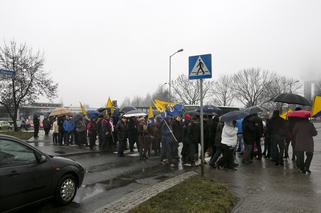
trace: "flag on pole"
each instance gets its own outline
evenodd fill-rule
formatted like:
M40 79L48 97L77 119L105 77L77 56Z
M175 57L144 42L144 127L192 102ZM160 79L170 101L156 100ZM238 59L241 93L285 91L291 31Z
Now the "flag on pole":
M85 108L80 101L80 110L83 115L84 115L87 120L90 120L88 116L87 112Z
M156 99L154 101L155 108L156 106L157 111L162 112L163 112L171 108L177 104L173 102L167 102Z
M106 108L109 109L110 113L113 114L114 110L111 98L109 96L106 106ZM108 109L106 112L107 114Z
M150 119L154 118L153 109L152 110L152 105L149 106L148 115L148 119Z
M287 115L288 113L294 111L290 109L288 111L284 112L283 113L279 115L282 119L287 120Z
M314 101L312 106L311 115L311 116L316 117L317 117L321 116L321 96L315 96Z

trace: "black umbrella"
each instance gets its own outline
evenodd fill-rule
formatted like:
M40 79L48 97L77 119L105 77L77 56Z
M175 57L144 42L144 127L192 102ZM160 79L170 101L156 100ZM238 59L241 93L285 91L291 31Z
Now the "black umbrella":
M244 118L250 114L244 111L232 111L230 112L229 112L221 116L221 121L226 122L232 121L234 120L238 120Z
M311 104L307 99L299 95L290 93L285 93L278 95L274 100L274 102L279 102L283 103L294 104L310 106Z
M132 106L126 106L124 107L120 110L120 111L124 113L126 113L133 110L136 110L136 107Z
M212 105L205 105L204 104L203 109L204 114L213 114L211 113L215 114L219 113L221 110L221 109ZM199 107L195 110L198 112L200 112L200 107Z

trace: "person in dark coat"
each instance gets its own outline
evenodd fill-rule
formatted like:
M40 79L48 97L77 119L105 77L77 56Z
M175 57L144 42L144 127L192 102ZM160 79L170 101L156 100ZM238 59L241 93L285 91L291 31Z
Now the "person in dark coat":
M139 118L138 123L138 127L137 125L138 131L139 150L141 160L146 160L149 156L150 158L150 154L151 140L150 133L148 128L147 121L146 119L142 117L143 118Z
M269 135L271 142L271 156L276 165L283 165L283 156L285 144L285 140L287 133L287 128L285 120L284 120L279 116L279 112L280 111L276 110L273 113L272 118L267 121L267 134Z
M36 114L34 114L33 118L34 132L34 138L38 138L38 136L40 124L39 116Z
M191 144L190 145L190 158L194 159L192 163L195 164L195 161L198 160L198 147L200 143L201 140L200 135L200 127L199 116L193 116L192 121L189 125L188 133L190 140Z
M115 129L117 133L118 143L118 151L117 153L118 157L124 157L124 151L126 147L127 139L127 122L125 117L122 117L118 122Z
M194 162L194 160L191 160L190 157L190 147L191 143L188 132L189 130L189 125L191 121L191 117L188 113L187 115L186 113L183 125L183 145L181 153L182 159L183 164L186 164Z
M253 120L255 127L255 143L257 150L257 159L260 160L262 159L262 155L261 140L262 137L264 132L263 122L261 118L256 114L254 114L251 119L253 119Z
M100 127L102 142L102 147L101 145L102 150L112 151L113 139L112 130L112 126L109 120L109 119L108 115L104 114L101 123L101 129Z
M152 124L150 128L151 128L150 132L153 137L152 142L152 150L153 150L155 155L160 155L161 149L160 150L161 134L161 121L159 117L156 117L156 121Z
M138 149L138 140L137 123L137 119L134 117L130 117L132 118L129 118L127 123L128 131L129 146L130 152L134 152L134 148L135 142Z
M243 121L242 123L243 127L243 134L244 148L244 152L242 161L244 164L248 164L252 162L251 159L252 154L253 156L253 149L254 143L256 143L257 138L256 133L257 129L255 125L254 119L250 119L253 117L251 116L247 116Z
M46 137L49 133L51 128L51 123L49 117L45 117L43 121L43 126L45 133Z
M176 142L171 144L172 148L171 147L172 153L172 158L178 160L179 160L178 151L178 147L180 142L181 143L183 139L183 127L181 119L178 115L172 122L173 133L177 140L177 144Z
M172 156L171 154L172 152L171 147L172 149L171 143L175 143L175 142L172 135L171 118L168 117L164 119L161 125L161 145L162 143L161 152L161 162L165 164L172 164Z
M215 137L214 142L215 152L211 158L209 164L212 168L217 168L224 165L218 165L218 163L217 163L219 158L222 154L223 152L221 142L222 131L224 126L224 122L220 121L219 120L216 126L215 133Z
M60 116L62 117L58 117L58 127L59 131L58 136L58 143L59 145L63 145L64 132L64 128L63 126L65 118L64 116Z
M313 136L317 136L317 132L313 124L307 119L303 119L301 120L296 122L292 132L294 140L295 140L295 150L297 157L297 164L302 173L311 173L310 169L310 165L312 160L314 149L314 145ZM304 161L304 154L306 155L306 159Z
M79 147L86 146L87 144L87 126L85 120L86 119L82 117L76 121L75 126L77 134L78 144Z
M93 150L96 144L97 134L97 127L96 118L92 118L87 125L87 133L89 140L89 146L91 150Z

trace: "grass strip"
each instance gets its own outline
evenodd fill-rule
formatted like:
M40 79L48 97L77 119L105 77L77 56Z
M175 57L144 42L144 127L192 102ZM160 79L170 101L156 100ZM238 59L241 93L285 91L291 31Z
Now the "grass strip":
M33 132L28 132L16 131L18 132L12 131L4 131L6 132L1 132L0 134L3 134L13 136L23 140L27 140L31 138L33 136Z
M175 186L161 193L154 197L139 205L135 208L129 211L131 213L182 213L180 212L189 213L223 213L230 212L232 208L236 201L236 197L228 190L226 186L208 178L198 176L194 176Z

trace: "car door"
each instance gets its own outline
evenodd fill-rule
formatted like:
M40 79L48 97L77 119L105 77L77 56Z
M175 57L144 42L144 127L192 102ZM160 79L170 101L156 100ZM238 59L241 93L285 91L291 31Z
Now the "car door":
M49 184L50 180L42 180L45 172L43 168L44 164L39 164L36 157L34 150L27 146L23 144L13 140L4 139L0 138L0 211L17 207L22 205L39 199L39 192L44 191L44 187Z

